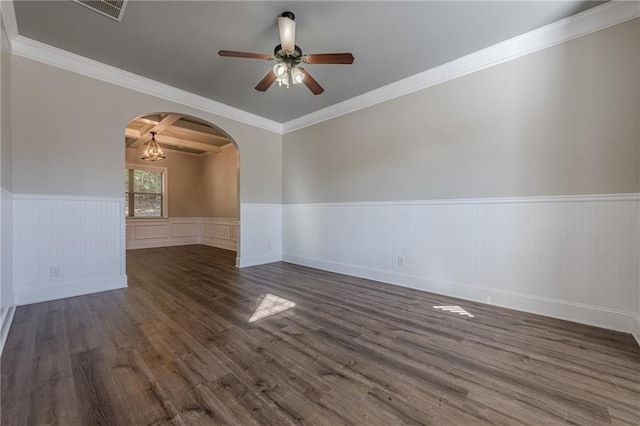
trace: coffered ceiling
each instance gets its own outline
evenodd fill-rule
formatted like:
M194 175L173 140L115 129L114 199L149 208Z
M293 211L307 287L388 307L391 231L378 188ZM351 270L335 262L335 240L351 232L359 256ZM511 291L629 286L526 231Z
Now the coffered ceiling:
M204 122L195 118L172 113L165 113L140 117L130 122L125 129L125 147L134 149L143 147L151 138L151 132L155 132L157 142L164 148L199 155L220 152L222 146L232 142L224 133Z
M413 1L407 2L305 1L297 2L265 1L128 1L120 22L94 12L71 1L13 1L20 35L187 91L281 123L303 116L461 57L598 5L596 1ZM303 86L294 86L287 90L275 85L262 94L253 88L271 68L273 63L261 60L218 57L218 49L271 53L278 42L276 19L284 10L296 13L296 43L307 53L352 52L355 57L354 65L309 65L305 67L326 90L316 97Z

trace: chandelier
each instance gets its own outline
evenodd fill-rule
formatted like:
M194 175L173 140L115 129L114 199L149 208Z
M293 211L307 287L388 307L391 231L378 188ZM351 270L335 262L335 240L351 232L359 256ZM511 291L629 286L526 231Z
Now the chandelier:
M146 143L144 152L141 158L142 160L151 161L156 161L161 160L166 158L163 152L155 138L156 132L150 132L152 136L151 140Z

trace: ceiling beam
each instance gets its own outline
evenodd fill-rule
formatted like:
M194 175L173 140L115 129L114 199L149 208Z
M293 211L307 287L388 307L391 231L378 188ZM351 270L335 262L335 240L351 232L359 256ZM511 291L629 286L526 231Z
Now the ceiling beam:
M165 135L160 134L156 135L156 139L159 143L169 145L173 145L181 147L199 150L206 152L220 153L221 148L217 146L183 139ZM125 136L131 138L139 138L140 134L137 130L126 128L125 132ZM133 149L133 144L128 147Z
M213 129L215 132L219 132L218 130L210 126L202 124L192 122L184 120L179 123L173 127L173 129L188 130L213 136L217 136L228 140L227 136L220 135L216 135L209 132Z
M125 137L129 138L133 138L137 139L140 137L140 133L138 130L132 129L127 127L125 130Z
M217 146L204 143L197 142L191 141L169 136L163 135L157 135L156 138L157 141L162 144L179 146L180 147L193 149L208 152L219 153L221 150L221 148Z
M144 135L153 130L154 126L158 124L157 122L148 122L150 123L146 123L140 130L140 135Z
M155 132L159 135L162 131L166 129L172 125L182 117L178 114L169 114L164 118L150 130L143 134L141 133L139 138L130 145L131 148L136 148L143 144L147 142L151 139L151 131Z
M208 133L190 129L179 126L173 126L166 131L170 132L176 136L185 139L189 139L193 137L194 139L205 140L209 139L213 140L220 141L227 143L231 142L231 140L225 136Z
M197 138L207 138L228 143L232 141L228 137L220 134L210 133L211 130L217 131L213 127L206 125L183 120L177 125L175 124L165 130L172 132L177 133L176 137L187 139L192 135ZM146 131L150 131L147 126L153 127L160 122L142 117L135 120L140 122L147 123L140 129L140 134L143 135Z

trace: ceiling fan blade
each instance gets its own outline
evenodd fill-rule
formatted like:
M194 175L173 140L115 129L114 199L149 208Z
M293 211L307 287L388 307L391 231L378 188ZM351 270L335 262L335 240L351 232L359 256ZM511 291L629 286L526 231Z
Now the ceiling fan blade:
M269 71L267 74L255 87L256 90L264 92L265 91L276 81L276 77L272 71Z
M267 54L263 54L247 52L220 50L218 53L219 56L228 57L246 58L257 59L272 60L273 56Z
M318 95L324 92L324 88L304 69L299 67L300 71L301 70L305 77L302 82L311 90L314 95Z
M280 43L282 48L285 52L290 53L295 50L295 31L296 27L295 20L295 15L291 12L285 12L277 18L277 22L280 36Z
M350 53L326 53L324 54L308 54L304 56L303 61L309 64L352 64L354 60L354 56Z

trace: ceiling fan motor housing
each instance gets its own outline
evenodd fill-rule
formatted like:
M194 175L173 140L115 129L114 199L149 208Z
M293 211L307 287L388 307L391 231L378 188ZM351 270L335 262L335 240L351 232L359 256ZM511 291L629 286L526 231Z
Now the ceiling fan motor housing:
M283 62L291 66L299 64L302 60L302 51L300 47L296 45L294 51L290 52L283 51L281 44L278 44L274 49L274 59L278 62Z
M295 17L294 13L289 11L285 11L279 16L284 17L285 17L290 19L294 21L295 21Z

